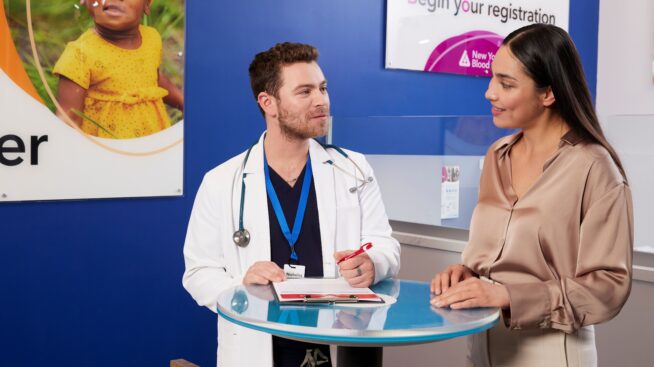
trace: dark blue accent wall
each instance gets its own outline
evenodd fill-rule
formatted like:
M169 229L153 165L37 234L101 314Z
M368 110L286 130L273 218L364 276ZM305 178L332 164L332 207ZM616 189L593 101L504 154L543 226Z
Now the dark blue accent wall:
M197 306L181 285L183 269L182 249L186 226L195 194L204 172L244 149L258 137L264 125L249 89L247 66L255 53L284 40L312 43L321 51L320 63L328 79L334 116L399 115L488 115L489 108L482 95L489 79L384 69L385 2L377 0L261 0L256 1L189 1L187 5L185 188L185 197L0 204L0 298L0 361L6 366L165 366L170 359L183 357L203 366L215 365L216 326L214 313ZM598 14L599 0L584 1L571 0L570 30L581 52L588 78L594 94L596 78Z

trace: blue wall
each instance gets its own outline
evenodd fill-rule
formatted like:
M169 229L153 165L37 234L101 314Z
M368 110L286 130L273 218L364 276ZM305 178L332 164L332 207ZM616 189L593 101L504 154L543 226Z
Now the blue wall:
M184 198L164 198L0 204L0 228L2 232L0 270L0 345L2 364L21 366L165 366L170 359L183 357L205 366L215 365L215 316L208 310L198 307L181 286L183 267L182 248L186 225L195 193L204 172L242 150L258 136L264 125L249 89L247 67L253 55L279 41L288 40L314 44L321 52L320 63L329 81L333 112L337 116L466 114L488 114L489 106L482 98L488 79L384 69L385 2L377 0L280 0L276 1L195 1L187 5L187 47L185 193ZM596 78L598 1L572 1L570 31L579 47L593 92Z

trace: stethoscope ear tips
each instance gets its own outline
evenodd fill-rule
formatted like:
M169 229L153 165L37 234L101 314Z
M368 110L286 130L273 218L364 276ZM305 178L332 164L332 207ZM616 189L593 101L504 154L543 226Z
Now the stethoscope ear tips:
M365 186L367 184L373 182L373 178L374 177L370 176L364 180L361 180L361 184L360 185L349 188L349 192L352 193L354 193Z

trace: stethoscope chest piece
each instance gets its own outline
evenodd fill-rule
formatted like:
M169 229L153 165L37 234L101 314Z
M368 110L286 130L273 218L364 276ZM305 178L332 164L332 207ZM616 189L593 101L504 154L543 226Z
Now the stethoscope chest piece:
M235 231L233 235L233 239L234 243L240 247L245 247L249 244L250 240L250 232L245 229L241 229L236 231Z

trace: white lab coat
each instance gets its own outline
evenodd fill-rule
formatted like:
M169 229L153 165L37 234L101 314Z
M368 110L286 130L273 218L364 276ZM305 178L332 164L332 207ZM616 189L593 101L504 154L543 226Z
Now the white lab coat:
M188 227L184 248L185 268L182 284L199 305L205 306L216 312L218 295L229 287L240 284L248 268L257 261L270 261L270 235L266 188L263 166L263 134L258 143L254 145L244 169L242 169L245 152L220 165L207 173L197 193ZM333 255L335 251L358 248L362 243L371 242L375 245L369 254L375 266L375 282L398 275L401 245L391 236L391 230L376 179L353 194L348 190L361 183L326 162L331 160L341 168L361 179L361 175L351 162L333 149L326 149L311 139L309 149L318 208L322 248L323 272L325 277L338 277L338 269ZM218 317L218 363L219 367L244 366L272 366L272 337L268 334L238 326ZM238 229L242 171L247 173L245 180L246 191L243 216L244 226L251 234L251 241L246 248L237 247L232 240L233 232ZM373 176L372 170L362 154L346 151L363 171L366 177Z

